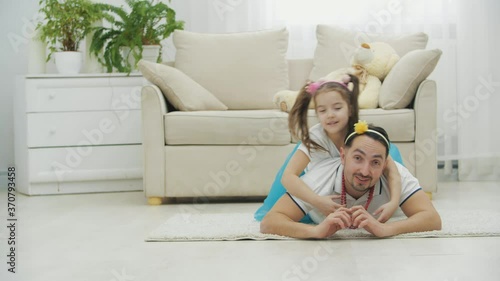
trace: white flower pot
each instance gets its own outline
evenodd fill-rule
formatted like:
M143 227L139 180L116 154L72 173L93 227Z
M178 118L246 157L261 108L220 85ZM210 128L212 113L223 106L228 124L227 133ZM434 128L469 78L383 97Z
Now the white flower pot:
M156 63L160 52L160 45L144 45L143 48L142 55L142 59L152 62ZM123 47L122 51L125 58L126 57L128 56L128 61L129 63L132 67L132 72L138 72L138 70L135 66L135 59L132 53L129 55L130 51L130 47Z
M147 46L143 46L142 59L147 60L145 61L155 62L156 64L160 51L160 45L145 45Z
M57 70L60 74L71 75L80 73L82 66L83 56L81 52L55 52L55 62Z

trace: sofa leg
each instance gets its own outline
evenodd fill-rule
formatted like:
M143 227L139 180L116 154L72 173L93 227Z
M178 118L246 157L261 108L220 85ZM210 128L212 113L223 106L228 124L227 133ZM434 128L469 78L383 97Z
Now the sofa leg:
M149 205L162 205L163 201L163 198L159 197L148 197L148 201L147 199Z
M428 196L431 201L432 199L432 192L426 192L426 193Z

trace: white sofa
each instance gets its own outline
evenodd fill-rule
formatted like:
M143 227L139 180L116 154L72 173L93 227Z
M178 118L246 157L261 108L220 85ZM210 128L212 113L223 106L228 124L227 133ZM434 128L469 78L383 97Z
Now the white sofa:
M348 31L328 26L318 26L318 45L314 58L289 60L285 58L288 36L286 29L280 30L235 34L197 34L184 31L174 33L174 43L177 47L176 62L168 65L158 65L152 69L142 65L141 71L153 84L142 87L142 119L144 162L143 180L145 194L150 204L160 204L182 198L193 198L193 202L208 202L211 198L232 197L263 197L267 195L276 174L287 156L296 144L288 130L287 120L288 114L279 110L272 102L273 96L278 90L287 89L297 90L309 79L315 79L337 68L346 66L347 58L333 66L328 66L321 73L323 49L331 48L331 43L320 40L330 34L344 36ZM384 83L390 79L413 89L406 106L394 109L362 109L359 118L386 128L390 138L399 148L405 165L419 180L424 190L431 193L436 191L437 171L435 134L436 130L436 85L434 81L425 79L427 75L422 75L408 82L401 77L387 77ZM414 49L424 49L427 42L427 35L421 33L400 37L377 37L393 43L405 67L403 57ZM201 96L185 97L190 94L190 87L213 94L216 99L200 105ZM313 110L310 110L310 125L317 123ZM252 48L242 48L253 41ZM183 110L172 110L172 104ZM220 63L207 62L202 60L215 60ZM405 75L399 68L397 75ZM264 47L257 46L262 40ZM392 92L393 87L384 91Z

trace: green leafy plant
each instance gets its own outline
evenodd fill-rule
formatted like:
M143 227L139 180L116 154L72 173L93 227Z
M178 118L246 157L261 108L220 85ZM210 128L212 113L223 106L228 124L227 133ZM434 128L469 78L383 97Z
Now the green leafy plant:
M89 0L39 0L40 7L39 12L43 17L42 21L38 23L36 28L40 33L40 39L48 44L49 52L46 61L50 60L52 53L60 51L78 51L80 43L91 30L91 27L94 22L102 18L101 10L93 3Z
M175 11L164 3L152 0L125 0L131 11L127 13L123 7L118 7L107 4L97 4L105 14L105 20L111 24L111 27L99 27L95 30L90 48L91 53L97 57L102 65L106 67L107 72L112 72L114 67L120 72L130 72L141 58L144 45L160 45L160 53L156 61L161 62L161 46L160 41L169 37L174 30L184 28L184 21L176 21L175 16ZM123 47L131 48L129 54L123 54ZM129 61L129 56L133 56L134 60L133 66Z

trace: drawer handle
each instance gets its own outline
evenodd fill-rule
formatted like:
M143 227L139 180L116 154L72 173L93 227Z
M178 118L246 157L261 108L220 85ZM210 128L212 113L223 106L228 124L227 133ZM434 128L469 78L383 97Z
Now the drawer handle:
M52 128L49 130L49 134L51 135L54 135L56 132L56 128Z
M55 98L55 93L50 93L49 95L49 99L52 100Z

